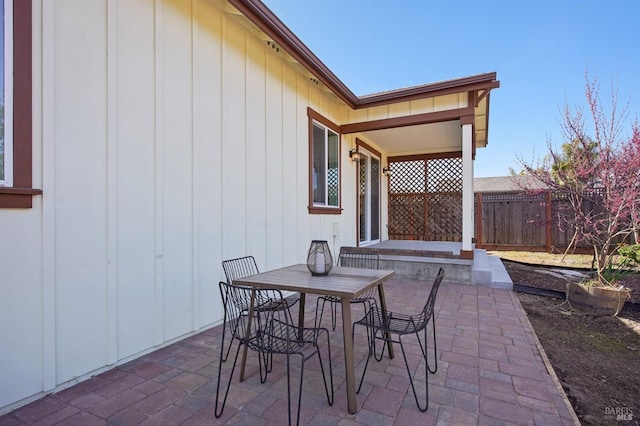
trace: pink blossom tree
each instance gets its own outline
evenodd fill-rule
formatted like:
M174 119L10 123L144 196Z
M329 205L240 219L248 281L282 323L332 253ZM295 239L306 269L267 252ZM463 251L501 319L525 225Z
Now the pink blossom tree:
M582 243L592 247L598 282L603 285L613 284L606 271L613 265L613 256L617 253L618 243L633 235L637 243L640 238L640 127L637 120L631 125L631 136L623 135L624 125L628 116L627 107L619 111L616 90L612 92L610 112L606 113L599 96L599 87L596 80L590 81L587 74L585 92L588 109L586 117L583 108L578 107L573 110L565 105L561 125L564 142L559 151L548 141L548 153L542 162L534 166L519 159L526 172L542 183L564 200L564 207L559 212L559 226L575 230L570 246Z

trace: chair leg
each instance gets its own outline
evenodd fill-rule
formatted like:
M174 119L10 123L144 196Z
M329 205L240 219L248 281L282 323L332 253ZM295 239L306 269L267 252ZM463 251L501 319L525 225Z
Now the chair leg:
M420 405L411 372L403 345L401 336L398 336L398 342L400 345L406 368L416 403L420 411L423 412L427 411L429 403L428 394L428 378L427 369L425 369L425 387L426 403L423 407Z
M316 302L316 317L314 323L314 327L317 328L321 327L321 324L325 306L326 300L322 298L318 298ZM337 316L336 311L337 313L336 305L333 301L329 301L330 305L331 316L332 322L332 330L335 331L336 327L336 320ZM322 300L322 305L321 309L319 309L320 300ZM318 311L321 313L318 319Z
M267 378L268 373L272 372L273 366L273 353L268 351L259 351L258 355L259 359L259 363L260 381L261 383L265 383ZM269 341L269 345L272 345L271 341ZM263 371L263 362L264 364L264 374ZM271 332L269 335L271 336Z
M316 349L320 366L324 384L325 390L327 397L328 404L332 407L334 400L334 395L333 378L331 356L330 342L328 330L326 334L327 339L327 343L329 366L329 373L331 394L329 394L329 390L326 378L326 375L319 346L316 345Z
M379 362L382 360L385 350L387 348L387 344L391 345L391 343L387 341L389 340L384 332L379 330L374 330L372 335L374 339L373 347L375 360ZM379 354L376 353L376 349L375 342L376 339L382 340L383 344L381 350ZM378 331L380 331L381 335L381 337L376 337ZM381 311L377 310L375 311L379 312ZM380 315L382 315L381 312ZM383 319L380 320L383 321Z
M334 331L336 330L337 314L337 303L331 301L330 304L332 315L332 330Z
M434 365L433 371L429 365L428 358L426 352L425 350L425 359L428 371L432 374L436 373L438 367L437 362L437 341L436 336L435 319L434 315L432 315L431 322L432 322L433 332L434 354L434 361L435 367ZM427 345L427 327L425 327L425 345Z
M301 402L302 392L304 369L305 359L303 354L301 357L302 360L301 365L300 379L298 393L298 405L297 410L296 425L299 425L300 419ZM289 398L289 405L291 404L290 399L290 395ZM289 417L290 421L290 425L291 423L291 417Z
M221 356L222 362L226 362L228 358L233 342L236 336L238 324L240 322L236 319L235 321L234 319L234 326L232 330L231 331L231 337L229 341L226 353L222 358ZM223 338L221 344L223 348L224 346L224 340ZM222 355L222 350L221 353Z
M236 366L242 344L239 344L237 348L234 360L224 394L224 398L219 409L219 405L220 385L222 373L222 365L223 361L222 359L223 347L221 347L221 355L219 361L219 365L217 381L216 389L215 416L217 418L221 417L225 406L230 388L230 386Z
M376 339L372 339L374 340L368 341L369 345L369 347L367 357L360 381L357 389L356 393L359 393L361 389L366 373L369 361L373 353L372 345L375 344L372 342ZM355 327L356 323L354 323L352 327L352 335L355 336ZM369 329L370 328L365 326L366 329L367 327L367 331L368 335L370 333ZM372 330L371 333L375 333Z
M373 355L377 362L381 361L387 344L386 340L383 340L383 346L379 356L377 355L376 344L376 337L375 339L376 332L368 327L367 328L367 336L368 342L371 342L370 350L373 350ZM377 303L374 298L373 301L367 300L362 301L363 305L365 305L365 313L373 312L372 309L375 306L377 309ZM378 311L376 308L376 312Z
M288 424L291 425L291 391L291 385L290 380L291 382L290 365L290 355L288 352L286 355L287 378L287 391L288 413Z
M260 378L260 382L265 384L267 377L268 373L270 372L269 367L269 360L274 355L267 352L258 352L259 370ZM262 369L264 364L264 370Z
M288 424L292 426L291 401L291 375L290 360L291 354L287 353L286 355L287 363L287 390L288 412ZM302 395L302 390L304 371L304 366L305 360L304 355L301 355L301 369L299 385L298 394L298 403L296 421L296 425L298 425L300 420L301 399Z
M328 403L331 407L334 402L334 391L330 344L328 332L326 333L327 342L329 369L329 382L327 384L326 373L319 346L315 345L315 348L320 366ZM305 363L306 360L303 354L300 353L301 357L301 364L298 394L296 425L300 423L300 416L302 392ZM288 410L288 415L289 425L292 425L291 404L291 379L290 358L292 354L287 353L287 388Z
M375 359L379 362L382 360L387 344L387 338L385 337L383 332L381 332L382 336L380 337L376 337L377 333L377 330L373 335L374 342L373 345L373 350ZM376 354L375 340L377 339L381 340L383 341L382 348L379 354L380 355Z
M316 301L316 313L314 323L314 328L320 328L324 310L324 308L325 300L319 297ZM319 306L321 299L322 301L322 307L319 311ZM318 312L320 312L319 318L318 316Z

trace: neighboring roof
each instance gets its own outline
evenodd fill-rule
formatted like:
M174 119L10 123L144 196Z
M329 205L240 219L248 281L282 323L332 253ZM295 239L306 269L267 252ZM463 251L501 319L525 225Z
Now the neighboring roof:
M546 189L545 185L532 177L528 175L516 175L512 176L489 177L479 178L474 178L474 192L501 192L518 191L531 190Z

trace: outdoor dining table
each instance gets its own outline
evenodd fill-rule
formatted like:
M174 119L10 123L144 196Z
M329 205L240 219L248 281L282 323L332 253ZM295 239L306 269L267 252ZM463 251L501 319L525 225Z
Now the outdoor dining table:
M304 263L281 268L234 280L235 284L260 288L272 288L300 293L299 322L300 327L304 327L304 313L306 293L335 296L341 298L342 312L342 323L348 405L348 412L354 414L357 410L355 383L355 372L353 346L351 307L350 300L362 294L377 285L381 311L386 312L386 303L384 294L383 283L394 275L393 270L366 269L334 266L327 276L312 276ZM243 380L247 352L245 347L243 354L239 380ZM392 345L387 344L390 358L394 356Z

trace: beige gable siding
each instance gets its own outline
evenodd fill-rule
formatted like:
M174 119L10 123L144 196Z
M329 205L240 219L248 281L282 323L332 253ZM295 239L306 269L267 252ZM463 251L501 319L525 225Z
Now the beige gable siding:
M34 23L34 54L34 186L44 188L31 210L0 210L2 293L0 300L0 360L0 410L132 358L165 343L218 323L223 316L217 285L222 278L221 259L254 254L262 270L305 261L310 239L329 239L332 249L355 244L355 170L346 153L354 143L351 136L343 139L343 215L308 215L308 106L336 122L346 121L349 109L298 72L297 68L222 9L220 0L69 0L50 2L34 1ZM333 236L333 223L340 225L341 235Z
M467 99L468 97L466 93L457 93L453 94L433 97L381 106L378 106L349 111L348 123L357 123L367 121L379 120L400 117L429 113L462 108L467 107Z

